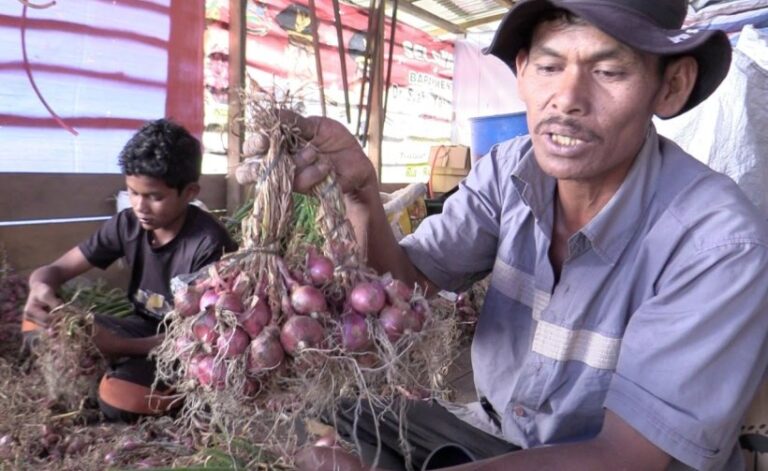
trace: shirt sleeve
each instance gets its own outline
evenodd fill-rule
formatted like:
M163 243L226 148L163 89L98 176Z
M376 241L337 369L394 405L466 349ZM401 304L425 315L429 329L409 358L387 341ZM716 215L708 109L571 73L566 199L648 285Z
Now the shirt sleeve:
M749 241L730 241L700 251L664 274L657 286L657 292L632 315L624 335L617 367L604 404L652 442L678 460L696 469L722 469L737 442L740 422L752 397L761 383L768 364L768 323L766 295L768 291L768 251L763 244Z
M101 269L105 269L115 261L124 255L124 247L120 235L120 225L125 223L125 219L122 212L115 215L107 221L92 235L86 240L78 245L81 251L90 264Z
M458 291L467 287L492 270L498 244L501 213L501 204L499 172L495 155L489 155L481 159L460 184L458 190L445 201L441 214L429 216L422 222L414 233L404 238L400 243L416 267L432 282L442 289Z
M206 266L219 260L225 254L237 250L237 244L231 238L226 231L223 229L212 232L209 236L204 238L196 251L192 265L192 272L195 272Z

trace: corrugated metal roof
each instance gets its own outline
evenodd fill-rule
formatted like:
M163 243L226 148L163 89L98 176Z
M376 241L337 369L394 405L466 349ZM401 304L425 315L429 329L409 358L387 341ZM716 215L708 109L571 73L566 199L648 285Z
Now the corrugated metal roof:
M478 33L494 31L504 13L514 4L516 0L398 0L398 20L404 23L437 36L456 34ZM349 0L348 2L368 9L369 0ZM387 5L388 15L391 15L392 2L388 0Z

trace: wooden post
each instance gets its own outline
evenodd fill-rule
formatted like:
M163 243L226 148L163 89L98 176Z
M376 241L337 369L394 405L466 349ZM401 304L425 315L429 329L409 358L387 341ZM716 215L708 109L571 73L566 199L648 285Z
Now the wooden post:
M227 213L231 214L243 204L244 196L243 188L237 181L235 177L235 169L239 165L243 141L242 122L243 110L238 94L244 86L245 78L245 57L246 47L245 36L246 0L229 0L229 62L228 66L229 80L229 101L227 151Z
M383 65L384 37L385 1L381 0L376 13L375 42L375 55L372 59L370 91L369 96L370 113L366 125L368 137L367 153L377 173L377 177L381 182L383 127L383 102L382 104L384 82Z
M332 0L332 7L334 11L335 26L337 34L338 49L341 71L343 90L345 102L345 108L347 120L347 123L352 125L351 114L347 71L346 64L346 58L343 34L343 26L340 11L339 0Z
M323 118L327 116L325 99L324 84L322 66L322 61L321 46L318 33L319 25L315 2L314 0L309 0L309 6L311 22L310 28L312 35L316 67L316 75L319 92L319 96L322 114Z

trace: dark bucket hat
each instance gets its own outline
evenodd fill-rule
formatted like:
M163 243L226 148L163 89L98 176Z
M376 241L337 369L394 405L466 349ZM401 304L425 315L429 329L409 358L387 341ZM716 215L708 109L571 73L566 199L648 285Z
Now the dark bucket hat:
M544 13L557 8L567 10L580 17L612 37L638 50L664 56L690 55L698 61L698 76L688 101L678 114L690 110L709 96L727 75L731 59L731 46L726 34L721 30L681 29L687 10L687 0L522 0L504 16L490 46L483 52L496 56L510 66L516 75L515 59L519 50L527 46L537 21Z

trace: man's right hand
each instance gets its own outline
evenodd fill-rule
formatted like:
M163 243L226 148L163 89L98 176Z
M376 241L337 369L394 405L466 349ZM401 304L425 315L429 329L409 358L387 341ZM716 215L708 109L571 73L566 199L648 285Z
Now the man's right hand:
M294 156L296 167L293 186L296 191L307 193L317 184L321 182L332 170L336 175L337 181L343 193L354 202L370 203L364 196L373 192L378 196L378 182L375 169L355 137L347 129L344 125L332 119L319 117L303 117L287 110L281 113L281 119L296 126L302 139L307 141L307 146Z
M49 284L39 283L31 283L29 295L25 305L23 314L24 318L42 326L46 326L49 321L50 311L56 307L62 304L62 300L57 297L54 289Z

